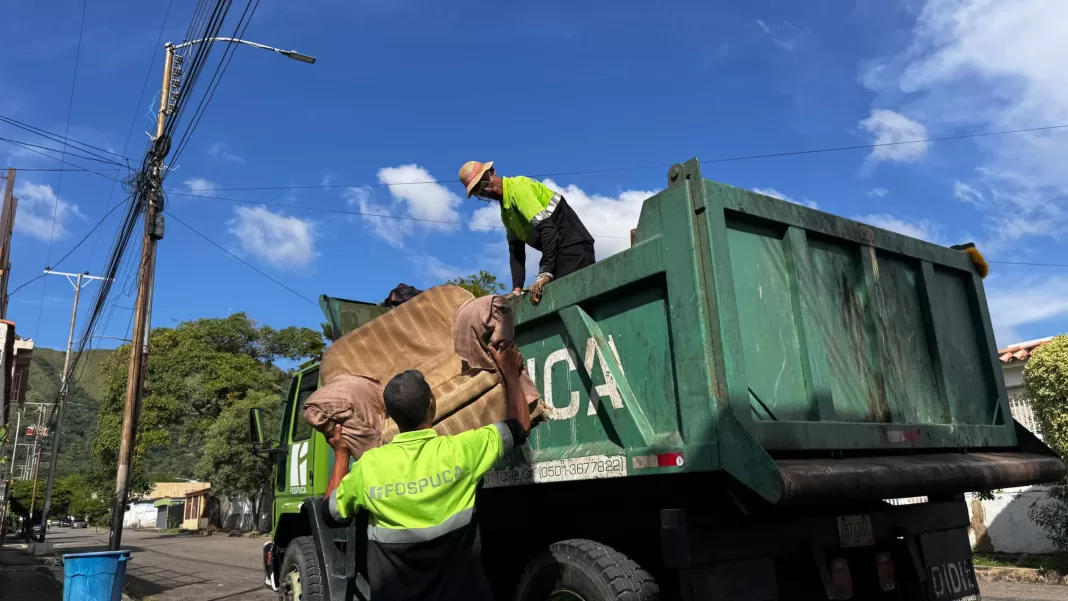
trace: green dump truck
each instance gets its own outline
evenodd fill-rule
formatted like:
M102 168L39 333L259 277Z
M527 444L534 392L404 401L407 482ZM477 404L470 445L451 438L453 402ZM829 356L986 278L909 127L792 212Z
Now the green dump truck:
M737 600L884 599L946 601L981 598L972 569L964 493L1054 481L1066 475L1063 462L1011 417L981 279L967 254L701 178L697 160L670 168L667 188L645 202L630 248L551 284L540 306L517 298L517 341L543 398L553 407L548 421L534 429L528 443L486 476L478 502L484 559L496 596L520 600L712 599ZM298 372L285 398L280 448L264 450L277 461L273 540L264 547L265 583L287 599L365 599L363 525L331 530L320 513L333 455L329 445L300 418L302 402L319 386L317 364ZM373 318L381 309L327 298L323 307L339 334ZM251 417L254 442L263 442L258 414Z

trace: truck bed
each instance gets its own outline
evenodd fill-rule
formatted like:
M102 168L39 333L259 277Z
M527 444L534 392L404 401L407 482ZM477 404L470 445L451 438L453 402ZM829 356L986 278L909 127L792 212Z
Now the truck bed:
M832 457L852 461L837 477L839 482L858 482L886 468L856 458L925 454L927 463L955 473L952 492L1020 485L1062 477L1065 466L1037 441L1021 450L1002 378L981 278L964 253L702 178L696 160L671 168L668 188L645 201L631 248L550 284L540 305L516 298L517 340L538 388L552 408L551 419L534 430L522 457L516 456L486 477L487 487L699 471L724 471L769 502L812 497L812 490L798 492L796 482L821 479L797 476L799 464L811 467ZM897 462L893 469L914 480L920 463ZM985 459L956 457L981 448Z

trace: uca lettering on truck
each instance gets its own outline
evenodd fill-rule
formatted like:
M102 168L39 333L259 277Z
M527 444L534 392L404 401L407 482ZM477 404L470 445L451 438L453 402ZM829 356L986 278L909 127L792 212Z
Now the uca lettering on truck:
M644 202L630 248L549 284L539 306L515 298L516 341L550 413L524 444L485 476L477 501L484 563L496 598L524 601L702 600L791 601L838 600L955 601L980 599L970 552L965 492L1053 482L1065 477L1065 465L1049 448L1011 418L982 281L968 254L701 178L699 163L693 160L670 168L667 187ZM251 441L276 467L272 540L264 546L264 582L284 599L331 600L367 599L365 523L334 529L325 520L321 501L333 459L328 443L299 418L303 402L319 386L319 364L302 365L284 394L280 443L266 449L259 411L250 412ZM389 313L374 305L323 296L320 303L336 337ZM402 482L375 495L420 490L424 482Z

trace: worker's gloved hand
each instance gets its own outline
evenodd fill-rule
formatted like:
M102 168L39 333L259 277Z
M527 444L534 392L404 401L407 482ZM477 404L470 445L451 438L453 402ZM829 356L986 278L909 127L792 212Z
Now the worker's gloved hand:
M552 273L540 273L537 277L534 283L530 288L531 300L534 304L540 303L543 287L553 279Z

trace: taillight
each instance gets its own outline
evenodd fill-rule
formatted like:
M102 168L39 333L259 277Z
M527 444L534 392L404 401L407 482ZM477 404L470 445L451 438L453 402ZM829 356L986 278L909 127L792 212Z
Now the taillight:
M896 586L896 580L894 568L890 553L886 552L881 552L876 555L875 562L880 587L883 592L887 592L895 590Z
M841 558L832 558L829 563L830 576L835 600L843 601L852 598L852 587L851 576L848 564L846 560Z
M657 467L681 467L685 464L684 453L680 452L669 452L656 455L657 461Z

